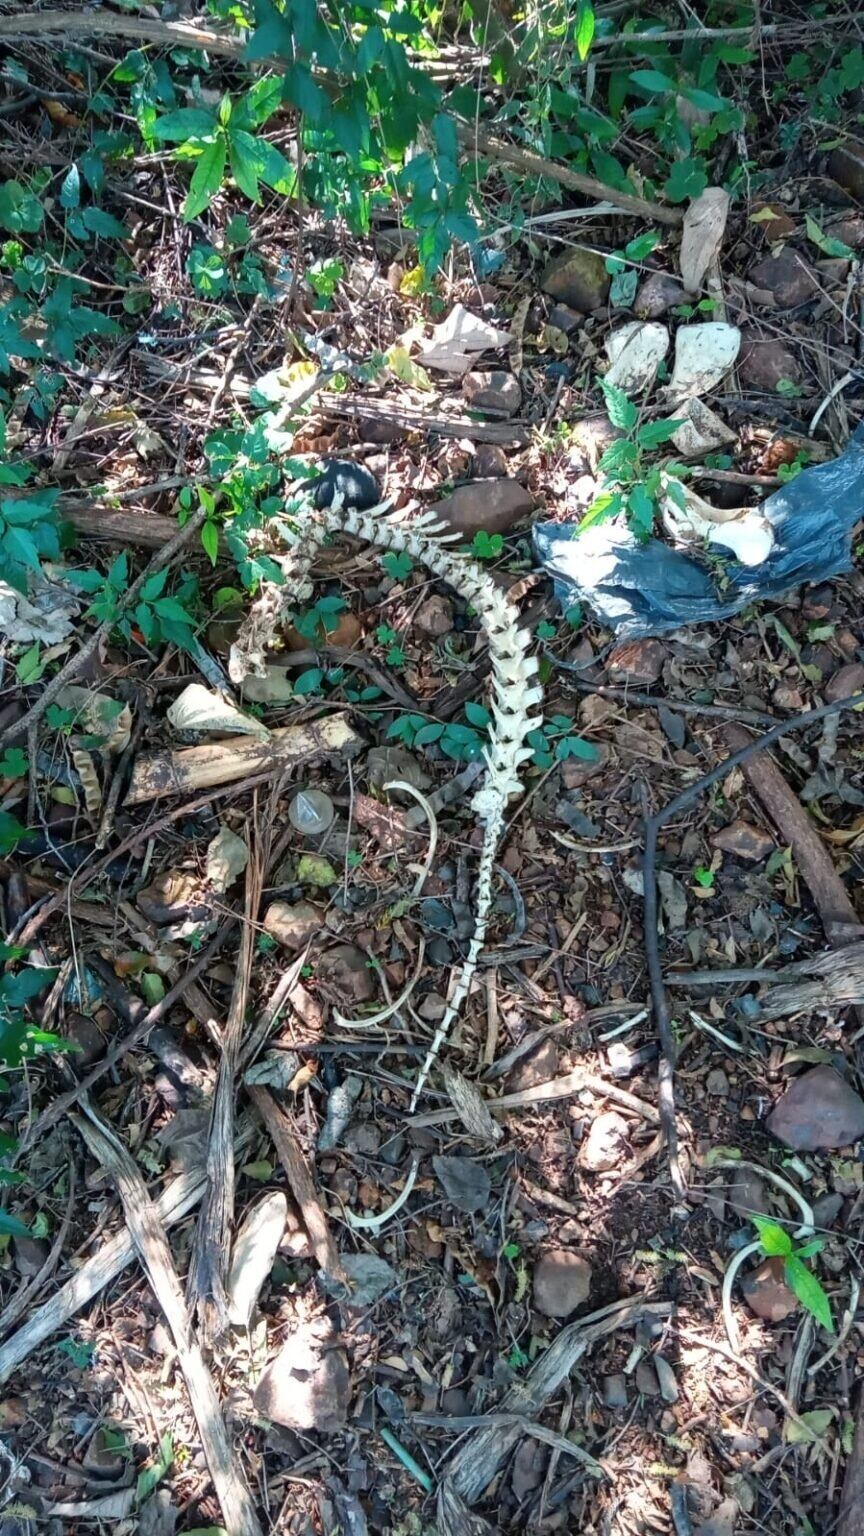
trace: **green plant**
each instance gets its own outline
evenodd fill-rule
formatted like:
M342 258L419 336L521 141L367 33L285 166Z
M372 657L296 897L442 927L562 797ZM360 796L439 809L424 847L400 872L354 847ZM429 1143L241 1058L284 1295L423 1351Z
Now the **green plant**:
M631 239L623 249L611 253L605 260L606 271L612 275L610 290L610 302L615 308L630 308L635 297L638 284L638 264L642 262L655 250L661 239L659 231L651 230Z
M314 307L318 309L328 309L339 284L343 280L345 268L342 262L334 258L329 259L316 261L307 269L306 278L315 293L317 301Z
M464 708L465 722L429 722L423 716L412 714L402 715L392 722L387 732L389 738L403 741L406 745L419 747L436 744L445 756L458 761L476 761L482 756L486 734L492 718L488 710L482 705L469 701Z
M344 599L336 595L326 595L318 599L310 608L293 616L293 623L298 632L314 646L326 643L327 637L337 630L340 620L340 616L346 609L347 605Z
M413 561L407 553L388 551L381 556L381 563L386 572L394 581L403 582L414 569Z
M646 465L646 456L669 440L681 424L679 419L663 419L651 422L640 422L639 409L621 389L602 381L610 421L625 434L606 449L598 464L598 473L603 477L604 487L582 518L577 535L596 524L623 514L636 537L647 539L653 526L660 494L664 484L662 467L658 464ZM677 482L667 476L664 487L676 501L682 494Z
M766 1257L782 1257L784 1261L784 1276L787 1284L802 1304L828 1332L835 1332L830 1303L821 1282L803 1260L817 1256L824 1246L825 1238L815 1237L797 1246L787 1231L772 1221L755 1216L751 1219L757 1230L762 1250Z
M532 762L535 767L545 770L569 758L576 758L588 762L596 761L598 756L597 748L573 732L574 722L572 717L556 714L528 734L526 741L532 749Z
M471 546L471 553L475 559L482 561L498 559L503 549L503 535L495 533L491 534L484 530L478 530L474 535Z
M715 872L712 868L701 866L696 866L693 870L693 879L697 886L705 890L709 890L713 889L715 882Z
M400 644L397 632L387 625L379 625L376 630L376 637L379 643L387 646L386 659L389 665L398 666L404 666L406 658L404 650Z

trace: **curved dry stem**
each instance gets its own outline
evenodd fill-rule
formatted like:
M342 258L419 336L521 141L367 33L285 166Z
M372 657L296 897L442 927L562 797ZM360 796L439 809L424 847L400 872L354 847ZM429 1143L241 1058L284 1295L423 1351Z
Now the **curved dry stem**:
M412 1155L411 1163L405 1184L396 1199L383 1211L372 1216L358 1216L346 1209L344 1214L347 1222L353 1230L377 1231L397 1213L407 1201L415 1184L420 1164L420 1154L415 1151Z
M383 785L384 791L399 790L408 794L417 802L427 819L429 826L429 839L425 863L423 869L416 879L412 894L419 895L431 871L438 840L438 827L435 812L428 798L414 786L406 781L394 780Z
M418 956L414 973L401 994L395 1000L389 1001L386 1007L374 1014L361 1018L349 1019L334 1009L333 1018L340 1027L351 1029L359 1029L383 1023L397 1013L408 1001L421 975L425 953L425 940L420 938Z

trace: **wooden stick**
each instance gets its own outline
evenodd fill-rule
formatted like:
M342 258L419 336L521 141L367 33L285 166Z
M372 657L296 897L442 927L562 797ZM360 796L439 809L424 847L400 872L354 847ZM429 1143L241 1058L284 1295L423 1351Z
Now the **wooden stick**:
M158 513L115 510L95 502L66 506L61 503L60 512L62 520L69 522L84 537L125 545L130 544L157 550L167 543L177 531L176 519Z
M268 742L243 736L174 751L154 753L138 759L125 800L126 807L159 798L230 783L265 770L283 771L287 768L316 761L322 757L359 750L362 740L352 729L346 714L338 713L320 720L274 730Z
M250 1085L247 1090L253 1103L263 1119L287 1176L291 1191L300 1209L318 1264L325 1273L344 1282L346 1278L340 1257L310 1169L296 1142L294 1129L289 1119L279 1107L270 1093L263 1087Z
M202 1445L229 1536L263 1536L248 1487L233 1453L216 1391L200 1347L193 1334L191 1322L162 1222L139 1170L126 1148L88 1105L85 1114L71 1117L94 1157L107 1169L116 1183L131 1236L172 1335L201 1438Z
M775 763L764 751L756 751L740 765L742 773L774 823L785 843L791 846L794 859L802 879L809 890L830 942L835 942L837 928L849 927L849 938L856 937L858 917L829 853L806 811ZM753 740L738 724L730 724L723 733L733 753L746 748Z

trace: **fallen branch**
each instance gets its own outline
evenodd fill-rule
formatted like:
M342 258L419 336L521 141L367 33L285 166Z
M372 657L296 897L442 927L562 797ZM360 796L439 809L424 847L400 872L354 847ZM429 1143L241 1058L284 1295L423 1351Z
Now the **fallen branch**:
M170 795L177 795L237 781L251 774L280 771L327 756L359 750L362 739L351 729L347 714L337 713L320 720L274 730L266 742L243 736L174 751L158 752L141 758L136 762L125 801L127 807Z
M839 930L851 930L851 938L859 927L858 917L822 839L803 806L775 763L762 749L766 743L753 740L739 725L731 724L723 731L729 746L737 753L753 749L742 763L742 773L778 830L784 843L790 846L796 867L813 900L829 941L833 943Z
M648 1123L658 1123L660 1116L655 1108L624 1089L580 1068L576 1068L564 1076L486 1101L486 1108L492 1111L501 1111L559 1100L587 1090L618 1104L638 1115ZM451 1105L445 1108L409 1117L405 1123L411 1126L421 1127L445 1123L458 1115L456 1108Z
M125 546L130 544L156 549L162 548L177 531L176 519L156 513L117 510L106 507L97 502L88 502L83 504L61 505L62 520L71 523L78 533L86 537Z
M194 1333L163 1225L138 1168L126 1148L88 1105L84 1114L71 1117L92 1154L112 1176L121 1199L131 1237L173 1338L206 1458L229 1536L263 1536L251 1495L233 1453L213 1381Z
M297 1143L294 1127L268 1091L261 1086L249 1086L247 1092L265 1124L286 1174L291 1192L300 1210L317 1262L324 1273L342 1282L346 1279L340 1256L330 1229L327 1217L320 1200L313 1176Z

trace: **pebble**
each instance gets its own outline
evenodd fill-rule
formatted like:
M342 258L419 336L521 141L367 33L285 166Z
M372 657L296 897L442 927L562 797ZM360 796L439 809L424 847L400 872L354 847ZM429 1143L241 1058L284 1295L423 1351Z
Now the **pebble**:
M814 1226L818 1229L829 1229L833 1227L843 1207L843 1196L838 1193L827 1193L818 1197L813 1203L813 1212Z
M800 690L787 684L781 684L773 690L772 701L776 708L784 710L790 713L797 713L803 711L805 707L805 702Z
M628 1394L626 1378L622 1373L603 1378L601 1386L603 1403L610 1408L626 1408L628 1403Z
M825 697L827 701L832 702L856 693L864 691L864 663L851 663L839 668L825 688Z
M736 819L710 838L712 846L724 852L749 862L759 862L767 858L776 846L774 840L769 834L758 827L741 819Z
M25 1279L31 1278L39 1272L48 1257L50 1249L48 1243L42 1239L22 1236L13 1238L15 1268L20 1276Z
M554 1318L565 1318L586 1301L590 1292L592 1276L591 1264L581 1255L566 1249L554 1249L544 1255L534 1268L533 1281L533 1296L535 1307L546 1316Z
M268 908L263 920L264 931L290 951L299 950L323 928L325 915L323 909L305 900L294 904L282 901L274 901Z
M754 1170L743 1168L734 1175L729 1192L729 1203L737 1215L746 1220L750 1220L753 1214L764 1216L769 1215L769 1206L766 1196L764 1182Z
M672 308L685 302L685 291L680 281L669 273L653 272L642 283L637 292L633 307L635 313L639 318L651 320L658 319Z
M742 334L742 344L738 362L739 380L752 389L775 392L780 381L785 379L797 384L801 379L801 369L795 353L779 338L761 339L757 333L746 331Z
M859 201L864 201L864 142L847 136L843 144L832 150L827 163L827 173L830 178Z
M548 1458L548 1448L527 1434L521 1440L513 1460L511 1476L511 1486L515 1498L521 1502L539 1487L543 1481L545 1468Z
M729 1078L723 1068L716 1068L709 1072L707 1076L705 1086L708 1094L715 1097L728 1097L730 1090Z
M335 1433L345 1426L351 1391L351 1383L345 1351L336 1346L334 1327L325 1319L304 1322L290 1334L277 1355L265 1370L254 1392L254 1403L259 1414L286 1428L300 1431L314 1429L324 1433Z
M677 1402L679 1397L679 1390L675 1373L671 1365L661 1355L654 1355L653 1360L654 1368L657 1376L661 1397L665 1403L670 1404Z
M521 387L515 376L503 370L471 371L464 376L462 383L462 392L469 405L474 409L506 417L513 416L519 409L522 399Z
M592 1122L587 1137L580 1147L578 1159L580 1166L587 1171L604 1172L614 1169L628 1150L627 1135L627 1123L619 1113L611 1111L597 1115Z
M607 661L607 671L613 681L630 682L648 685L654 683L659 679L667 654L665 648L658 640L649 638L622 643L613 649Z
M597 308L605 302L612 282L601 254L581 248L576 248L555 257L547 264L541 279L541 289L553 298L576 310L589 312Z
M376 987L371 966L364 952L349 944L340 944L329 950L319 958L316 967L316 976L337 995L339 1005L344 1013L346 1005L363 1003L372 999L376 994Z
M777 254L766 257L750 270L749 278L758 287L767 289L773 294L778 305L784 308L791 308L805 303L818 292L818 280L809 263L790 245L786 245Z
M548 317L548 325L568 335L584 323L585 317L583 313L565 304L555 304Z
M88 1067L101 1057L105 1049L105 1040L95 1021L82 1013L74 1012L66 1016L64 1031L65 1037L79 1048L71 1058L71 1066L80 1069Z
M314 493L314 504L318 510L330 506L336 493L341 495L345 506L367 510L379 504L382 498L378 484L373 475L363 466L347 460L332 459L325 462L320 477L306 484Z
M551 1038L544 1041L534 1052L517 1064L507 1080L507 1091L524 1091L555 1078L559 1068L559 1050L555 1042Z
M432 638L439 638L452 632L453 628L453 605L450 599L440 594L432 594L419 607L414 618L414 627L422 633Z
M784 1280L784 1261L782 1257L776 1256L767 1259L741 1280L741 1291L751 1311L762 1320L770 1322L780 1322L796 1310L799 1304L797 1299Z
M635 1384L639 1393L646 1396L658 1396L660 1392L660 1387L656 1371L653 1362L647 1359L641 1359L636 1366L635 1375Z
M433 506L432 510L455 531L470 539L477 532L484 531L490 534L508 532L533 511L534 503L530 493L516 480L509 478L499 478L469 482L458 487L448 496Z
M768 1131L786 1145L798 1151L811 1151L841 1147L854 1143L864 1134L864 1101L832 1067L824 1064L815 1067L793 1080L766 1121Z
M478 444L475 450L473 458L473 472L478 479L506 477L508 465L507 458L502 448L495 444Z

